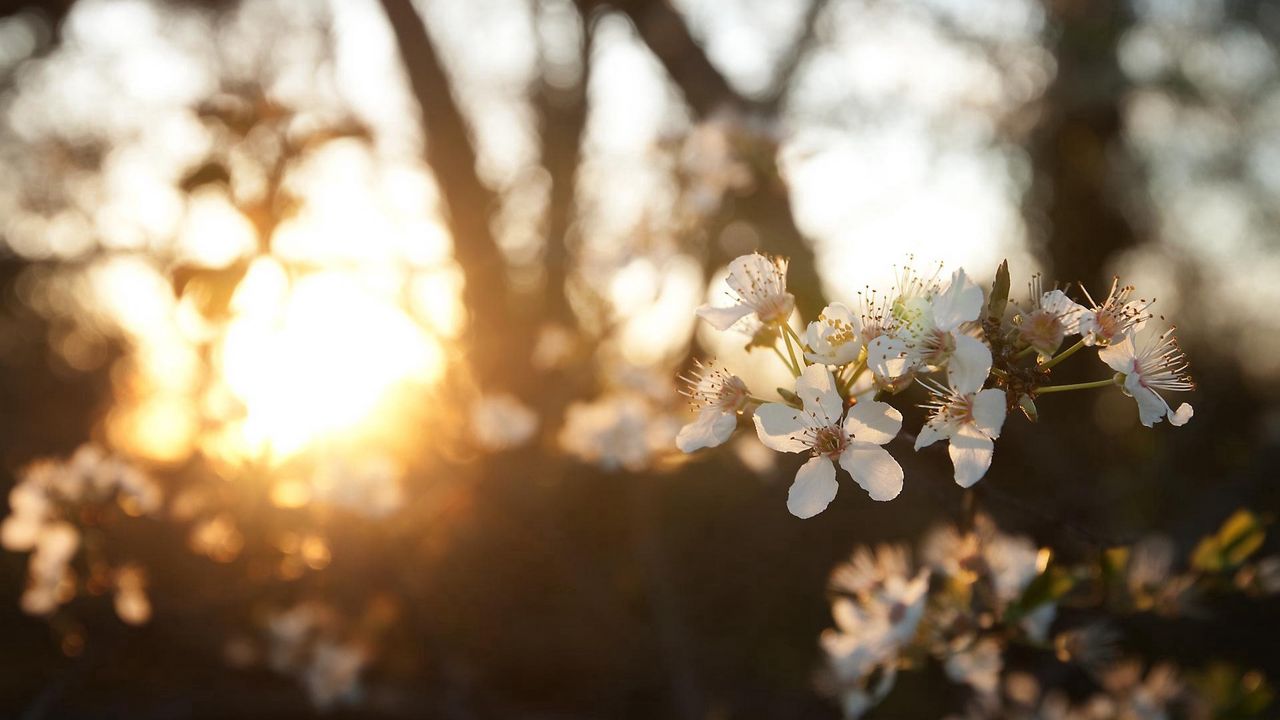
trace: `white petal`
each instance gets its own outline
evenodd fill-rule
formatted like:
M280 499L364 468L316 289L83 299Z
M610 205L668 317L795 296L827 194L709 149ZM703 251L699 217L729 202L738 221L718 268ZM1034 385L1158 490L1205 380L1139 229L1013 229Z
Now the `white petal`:
M911 368L908 356L908 347L904 340L886 336L879 336L871 341L868 347L868 366L877 377L892 380L907 374Z
M806 411L828 425L838 425L843 413L843 401L836 386L832 372L824 365L811 365L806 367L796 382L795 393L801 400Z
M781 452L804 452L811 446L802 439L805 431L809 424L805 415L791 406L781 403L765 403L754 412L754 421L760 441L768 448Z
M697 309L697 315L707 321L718 330L728 330L734 323L753 312L752 308L744 304L739 304L724 308L720 308L707 305L703 305Z
M753 253L737 257L729 263L728 269L729 273L726 282L732 290L744 299L763 294L770 294L774 291L781 293L785 288L779 277L779 268L772 259L757 253Z
M967 423L961 425L950 440L949 453L955 469L954 478L957 484L965 488L970 487L983 477L991 464L994 446L993 441L971 424Z
M1138 375L1131 375L1126 378L1125 388L1137 402L1141 424L1147 427L1152 427L1170 413L1170 409L1167 403L1154 391L1140 384L1137 380Z
M964 394L970 394L978 391L985 382L990 372L992 357L990 350L984 342L965 334L953 333L956 344L956 349L948 360L947 369L948 380L952 388Z
M1169 414L1169 420L1172 425L1177 426L1185 425L1193 416L1193 409L1191 405L1187 403L1182 403L1175 411Z
M902 469L896 460L883 448L876 444L853 440L840 456L840 464L869 495L873 500L886 501L894 499L902 490L904 476Z
M902 423L902 415L897 409L886 403L877 401L864 401L856 404L847 412L845 430L857 440L883 445L891 441L900 431Z
M1007 405L1006 395L1003 390L992 388L977 393L974 399L972 413L978 429L984 434L994 440L999 437L1003 423L1006 419Z
M677 447L687 454L699 449L719 446L729 439L738 424L736 414L712 407L703 409L695 420L681 428L676 438Z
M1061 290L1052 290L1043 294L1040 302L1040 306L1060 319L1067 335L1076 334L1081 330L1079 326L1082 315L1087 311L1085 307L1073 301Z
M914 447L917 451L934 443L941 439L949 438L952 433L950 426L940 422L931 422L925 424L921 429L917 437Z
M1116 372L1128 374L1133 373L1136 354L1133 337L1127 333L1120 342L1114 342L1099 351L1099 358Z
M965 322L976 320L981 312L983 297L982 289L968 279L962 268L953 273L950 286L933 301L933 315L936 326L945 330L954 330Z
M827 456L818 456L810 459L798 471L795 480L788 493L787 507L792 514L803 519L811 517L825 510L836 495L838 490L835 467Z

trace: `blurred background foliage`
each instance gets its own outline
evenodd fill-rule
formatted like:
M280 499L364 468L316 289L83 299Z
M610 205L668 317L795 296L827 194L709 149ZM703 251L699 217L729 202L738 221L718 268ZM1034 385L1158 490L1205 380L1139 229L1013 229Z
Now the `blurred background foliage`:
M1240 506L1271 522L1280 456L1280 223L1280 4L1242 0L612 0L57 0L1 2L0 11L0 451L6 487L28 463L94 441L134 460L164 487L164 517L81 518L110 538L110 562L145 566L151 622L123 625L94 584L46 620L21 612L26 556L7 552L1 563L0 709L17 717L310 717L317 689L270 671L262 632L291 608L361 648L362 702L331 710L376 717L835 717L838 709L814 690L818 632L830 624L825 577L856 543L913 539L961 510L945 456L893 448L909 478L903 495L888 505L850 498L804 523L786 513L783 497L798 458L766 459L750 441L690 460L672 456L669 429L684 419L671 379L697 354L745 361L741 339L714 337L694 324L693 308L718 290L727 260L755 249L787 256L801 316L890 279L894 263L943 261L989 283L997 264L1102 291L1120 273L1177 325L1199 386L1191 425L1141 433L1131 402L1116 393L1062 395L1042 404L1040 423L1010 422L976 501L1001 524L1077 561L1161 531L1186 555ZM1274 600L1223 600L1193 621L1137 617L1123 626L1136 653L1214 672L1225 694L1246 670L1280 679L1280 657L1266 628L1277 618ZM626 396L624 433L643 438L619 464L572 423L575 403ZM904 677L882 716L935 717L956 706L942 679ZM500 394L537 413L485 407Z

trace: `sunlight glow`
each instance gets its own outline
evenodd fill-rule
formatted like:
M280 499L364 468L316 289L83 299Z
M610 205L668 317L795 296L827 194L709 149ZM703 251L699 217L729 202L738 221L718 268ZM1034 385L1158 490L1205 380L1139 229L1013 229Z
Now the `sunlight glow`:
M437 380L443 368L443 351L439 344L388 296L367 286L353 273L332 271L303 276L287 288L283 270L272 261L260 259L233 301L241 313L231 322L215 360L230 391L245 407L241 430L247 450L267 452L274 459L290 456L319 440L348 431L372 417L397 390L412 382L427 385Z

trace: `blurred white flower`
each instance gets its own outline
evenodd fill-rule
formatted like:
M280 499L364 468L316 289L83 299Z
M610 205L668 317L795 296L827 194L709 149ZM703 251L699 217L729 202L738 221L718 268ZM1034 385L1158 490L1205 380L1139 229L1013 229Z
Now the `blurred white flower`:
M537 429L539 422L538 415L512 395L506 394L494 394L479 397L472 403L470 417L472 435L483 448L494 452L516 448L528 442Z
M1195 385L1187 371L1189 365L1171 329L1158 336L1147 336L1140 350L1133 335L1127 335L1099 352L1099 357L1114 370L1124 376L1122 389L1138 403L1140 422L1149 428L1166 417L1173 426L1183 426L1194 415L1192 406L1183 402L1175 411L1157 391L1184 392L1194 390Z
M617 393L603 396L593 402L577 402L567 407L564 425L559 434L560 445L565 451L586 462L594 463L607 470L625 469L635 471L645 469L659 448L670 448L672 443L666 419L658 416L643 398L631 393Z
M832 614L837 627L823 631L820 641L827 658L827 665L846 717L858 718L881 700L893 686L900 649L913 638L924 614L929 576L928 570L922 570L911 578L894 558L879 565L879 571L892 572L872 584L854 583L864 589L851 596L841 595L833 599ZM877 557L898 558L898 551L881 548L876 552ZM877 670L881 675L873 687L869 686ZM832 577L843 574L838 567Z
M340 702L349 703L358 701L361 693L360 676L368 660L363 649L355 645L341 644L329 639L321 639L314 644L310 661L303 673L303 681L312 702L318 709L325 710Z
M742 255L730 262L727 283L730 287L733 304L727 307L714 307L706 303L697 309L697 314L719 330L726 330L738 321L752 314L765 324L785 323L796 306L794 298L786 289L786 275L788 260L780 258L773 258L758 254Z
M981 696L989 700L994 700L1000 684L1000 674L1003 668L1002 647L999 641L990 637L984 637L975 642L970 638L957 641L956 646L945 661L945 669L948 676L953 681L969 685Z
M137 565L124 565L115 570L115 579L116 591L114 599L114 608L121 620L130 625L143 625L151 618L152 608L145 589L146 579L144 571Z
M796 517L807 518L822 512L834 498L838 490L835 462L839 463L874 500L889 501L902 491L902 468L882 446L892 440L901 428L902 415L886 403L873 401L856 403L847 413L830 370L820 364L806 367L796 383L794 392L803 402L803 411L782 403L766 403L756 410L754 419L759 437L766 446L780 452L811 452L813 457L800 468L788 496L788 508Z
M676 444L681 451L689 453L699 449L719 446L728 440L737 426L738 413L747 409L751 400L749 389L739 377L718 366L698 363L688 377L683 378L689 387L684 392L693 402L698 413L694 421L683 426L676 438Z
M404 468L389 456L375 455L351 457L336 453L321 458L310 478L310 492L312 501L340 507L371 518L383 518L399 510L405 504L402 483Z

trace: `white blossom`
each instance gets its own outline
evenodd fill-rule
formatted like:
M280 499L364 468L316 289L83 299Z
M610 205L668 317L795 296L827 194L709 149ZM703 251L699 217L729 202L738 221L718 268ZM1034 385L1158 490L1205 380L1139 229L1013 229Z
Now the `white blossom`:
M847 364L857 360L863 349L861 320L847 307L840 303L831 303L820 313L817 320L809 324L804 337L808 349L805 353L806 358L812 362L838 366Z
M635 393L613 393L589 402L575 402L566 409L564 424L558 436L560 447L581 460L599 465L606 470L624 469L635 471L645 469L659 448L670 448L674 441L665 418L657 416L646 400Z
M1189 365L1170 329L1159 336L1147 336L1141 349L1137 347L1135 338L1130 334L1100 351L1099 356L1108 366L1124 376L1123 383L1124 392L1134 398L1138 405L1140 419L1143 425L1150 427L1167 417L1173 426L1182 426L1194 415L1192 406L1183 402L1175 411L1157 391L1183 392L1192 390L1196 387L1187 372Z
M1082 310L1078 315L1076 331L1081 335L1086 346L1106 346L1142 329L1145 323L1151 316L1147 309L1151 303L1144 300L1131 300L1134 289L1132 285L1119 286L1119 279L1115 278L1108 294L1102 303L1097 303L1082 286L1091 306Z
M914 447L918 450L942 439L949 440L949 453L955 469L954 479L962 487L970 487L983 477L990 465L994 449L994 440L998 438L1006 415L1005 392L996 388L982 390L981 386L990 368L986 367L961 379L962 383L948 388L935 384L928 386L935 397L928 406L933 413L919 434Z
M964 332L963 327L979 318L983 305L983 291L967 277L962 268L954 272L945 290L925 296L899 300L894 307L901 323L899 333L909 347L909 366L932 370L946 367L949 382L953 384L968 384L979 374L978 382L984 381L992 363L991 352L984 342Z
M744 381L719 366L698 364L689 376L682 379L689 385L684 392L693 402L698 412L695 420L683 426L676 437L676 444L681 451L689 453L699 449L719 446L730 438L737 426L738 414L747 409L751 401L750 393Z
M957 642L957 646L947 658L945 662L945 670L950 680L971 686L981 697L994 700L998 689L1003 663L1001 643L994 638L986 637L975 641L964 639Z
M800 410L782 403L766 403L755 412L754 419L759 437L765 445L779 452L811 452L813 457L799 469L788 496L788 508L796 517L807 518L822 512L834 498L838 489L835 466L837 461L873 499L883 501L894 499L902 489L903 471L895 459L881 447L896 436L901 427L902 415L886 403L872 401L856 403L847 413L830 370L820 364L806 367L796 383L795 392L804 406Z
M726 330L741 319L753 315L766 324L784 323L790 317L795 305L794 296L786 290L787 259L769 257L759 254L742 255L730 262L727 283L730 287L733 304L727 307L716 307L706 304L698 308L697 314L718 330Z
M478 397L471 406L470 418L472 435L481 446L490 451L501 451L518 447L528 442L537 429L539 422L538 415L515 397L509 394L495 394Z
M1066 336L1080 333L1080 319L1088 310L1068 297L1062 290L1056 289L1042 292L1041 279L1037 274L1031 282L1032 307L1018 319L1018 337L1031 347L1043 358L1053 356Z

